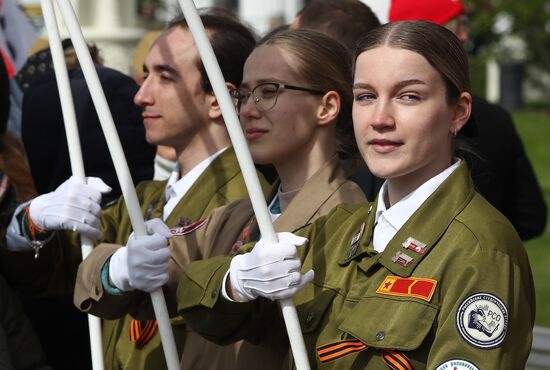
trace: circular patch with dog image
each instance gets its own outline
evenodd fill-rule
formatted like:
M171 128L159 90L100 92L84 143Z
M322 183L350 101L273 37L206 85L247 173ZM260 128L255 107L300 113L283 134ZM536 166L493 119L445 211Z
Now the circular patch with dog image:
M508 314L507 309L503 302L496 296L488 293L477 293L470 296L463 301L457 311L456 321L458 330L464 340L476 347L484 349L491 349L500 346L506 337L508 322Z

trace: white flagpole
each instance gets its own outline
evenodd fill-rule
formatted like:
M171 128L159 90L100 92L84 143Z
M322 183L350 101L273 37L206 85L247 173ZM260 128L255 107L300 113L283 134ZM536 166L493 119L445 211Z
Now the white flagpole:
M80 182L85 183L85 173L77 124L75 114L69 79L55 15L51 0L41 0L41 6L47 31L49 42L62 109L72 171L73 176ZM101 331L101 322L100 318L92 315L87 315L88 317L90 344L91 348L92 368L95 370L104 370L104 364ZM86 258L93 248L91 240L85 236L81 236L81 245L82 259Z
M134 233L137 237L147 235L144 220L140 208L139 203L120 141L105 96L75 13L69 0L57 0L58 4L72 41L100 121L114 165L128 212ZM168 370L180 370L180 365L167 308L162 289L151 292L151 298L158 325Z
M234 105L230 97L220 68L199 15L192 0L179 0L185 19L196 43L201 59L219 104L245 181L262 237L269 242L278 242L268 211L266 203L254 165L244 137ZM279 301L281 307L295 362L298 370L309 370L310 368L303 338L295 306L291 299L285 299Z

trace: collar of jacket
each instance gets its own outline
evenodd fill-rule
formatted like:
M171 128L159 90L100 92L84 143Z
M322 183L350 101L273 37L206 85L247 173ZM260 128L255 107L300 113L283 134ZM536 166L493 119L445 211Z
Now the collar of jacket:
M203 172L180 201L176 207L166 219L166 224L171 225L178 221L174 218L185 218L194 222L204 214L207 206L215 193L240 173L240 169L233 147L229 147L214 160ZM182 203L185 207L181 208ZM164 202L164 195L162 199Z
M334 155L331 159L324 163L322 167L318 170L306 181L301 189L295 196L281 215L273 223L276 232L283 231L294 231L312 222L319 209L324 205L334 192L336 192L347 180L338 155ZM281 181L277 179L271 188L267 198L268 204L276 196ZM257 240L259 233L259 229L255 218L249 233L249 240Z
M395 275L408 278L422 259L426 257L444 233L453 220L464 208L474 196L475 190L466 165L463 160L460 165L420 207L403 226L389 243L384 251L369 258L358 259L367 254L372 254L372 237L376 212L377 198L373 203L373 208L369 213L366 223L365 231L355 252L340 263L343 264L355 259L358 263L359 268L366 272L378 263L381 264ZM410 237L426 244L427 250L421 254L405 249L402 245ZM411 262L406 267L391 260L399 251L413 258Z

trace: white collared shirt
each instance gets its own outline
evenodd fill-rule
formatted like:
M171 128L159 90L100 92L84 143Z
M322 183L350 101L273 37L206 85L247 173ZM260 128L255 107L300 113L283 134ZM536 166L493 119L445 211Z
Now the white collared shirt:
M185 175L180 178L179 165L172 172L169 177L165 191L165 196L166 202L163 209L163 218L165 221L176 206L200 176L206 169L226 148L223 148L201 162Z
M458 166L462 160L455 158L456 162L446 169L426 182L403 198L387 210L384 199L387 188L387 180L380 189L378 196L377 207L373 237L373 246L376 251L383 252L390 241L407 221L426 200L451 174Z

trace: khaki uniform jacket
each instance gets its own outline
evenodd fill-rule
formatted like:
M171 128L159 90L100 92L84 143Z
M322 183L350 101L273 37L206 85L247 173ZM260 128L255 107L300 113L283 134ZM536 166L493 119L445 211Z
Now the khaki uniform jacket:
M282 213L274 222L275 231L295 230L313 222L318 218L329 213L333 208L342 203L363 203L366 199L364 194L356 184L346 179L338 158L334 158L308 180ZM285 334L275 338L267 344L254 345L250 342L242 341L224 346L218 345L205 339L193 331L189 331L182 356L182 370L203 370L212 369L237 370L258 369L258 364L262 362L262 370L279 370L287 363L288 343ZM209 243L212 248L202 258L207 258L217 255L226 254L240 245L240 241L247 242L259 239L259 232L257 224L253 218L241 234L234 248L224 240L213 239ZM238 214L247 214L252 216L250 201L241 201L239 205L231 210L227 210L216 224L221 228L213 234L222 236L234 229L240 230L243 228L230 221ZM275 196L279 184L275 184L269 197L270 202ZM186 237L173 239L179 244L185 242ZM194 236L189 235L189 239Z
M296 233L309 238L309 245L299 248L304 270L315 269L315 279L294 297L312 369L389 369L383 359L393 354L393 369L409 369L396 361L407 362L413 369L523 369L531 347L535 308L534 286L526 252L511 224L475 191L464 161L412 216L390 242L382 253L376 253L372 247L372 236L377 202L360 206L344 205ZM224 344L242 338L262 339L276 336L283 328L276 306L268 300L260 299L246 303L231 303L220 297L219 288L230 261L222 256L205 261L192 263L185 268L178 289L178 310L190 327L210 339Z
M170 280L165 290L165 296L169 310L176 308L175 291L182 269L190 262L228 253L242 242L259 238L258 229L253 217L253 212L249 200L241 200L216 210L207 218L203 226L192 232L186 231L180 235L174 236L171 241L172 253L170 268ZM346 180L338 159L335 157L309 179L301 190L290 203L285 211L274 223L275 228L279 230L297 229L326 213L342 202L362 202L365 198L360 189L352 182ZM103 317L114 317L127 313L142 319L153 317L148 296L141 292L132 292L120 295L113 295L103 292L100 276L101 268L110 255L116 250L117 246L103 244L101 256L86 268L87 274L79 273L75 295L75 304L88 311ZM240 345L220 349L192 333L188 333L182 366L197 369L203 368L226 369L236 368ZM265 347L253 348L248 352L256 353L256 359L265 352L278 361L278 365L272 368L279 370L287 352L288 344L283 336L276 341L277 352ZM276 194L277 185L274 185L270 198ZM248 364L248 368L256 368L257 363ZM207 345L212 352L205 351ZM88 265L89 258L82 265ZM96 296L95 290L102 292ZM151 364L155 369L159 366Z
M203 217L219 206L247 197L247 192L233 148L228 148L210 164L180 201L165 221L168 226L172 227L178 224L190 224ZM160 339L158 333L143 347L137 348L135 342L129 341L129 330L132 317L121 315L103 316L107 318L124 318L116 320L103 320L103 341L106 369L119 369L166 368L163 351L160 345ZM103 242L125 245L132 230L131 223L123 199L103 213L102 218ZM165 198L166 181L147 181L139 184L136 190L145 219L162 218ZM91 274L90 267L102 266L104 262L104 244L99 244L79 268L79 276ZM78 278L75 289L75 297L92 293L94 296L102 294L101 287L94 287L92 292L84 292ZM180 343L184 342L185 330L174 321L174 334ZM267 189L267 184L261 176L263 188Z

